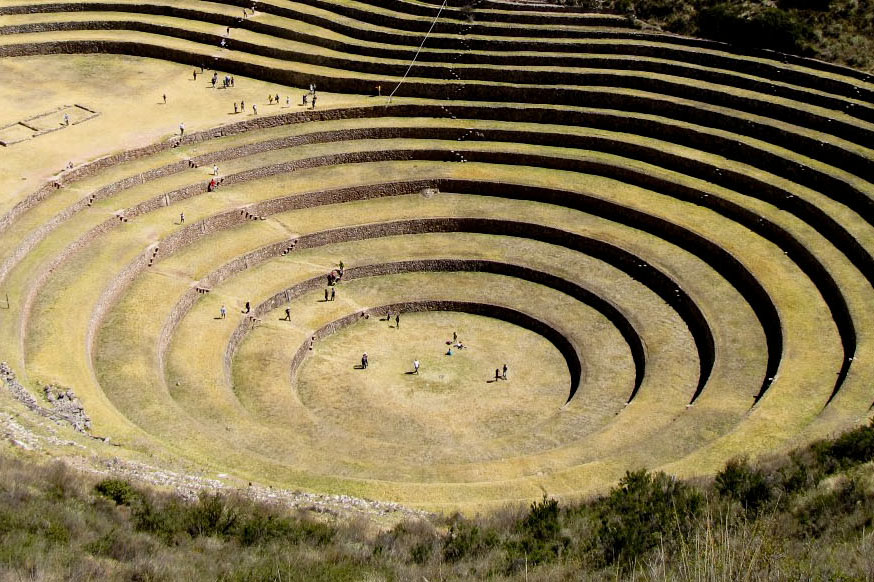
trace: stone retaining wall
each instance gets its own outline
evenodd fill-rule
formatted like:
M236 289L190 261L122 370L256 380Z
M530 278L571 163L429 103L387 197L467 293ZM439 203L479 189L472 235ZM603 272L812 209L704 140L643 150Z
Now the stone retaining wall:
M654 114L735 132L742 126L734 114L700 106L685 99L694 99L812 129L874 149L874 131L855 123L831 118L780 103L745 97L728 92L627 75L623 87L631 89L656 90L665 94L626 93L587 87L524 86L512 85L500 86L501 100L520 103L546 103L575 106L584 103L590 107ZM324 91L371 94L375 84L390 84L383 78L345 77L342 70L331 76L307 74L289 69L238 61L229 57L211 56L144 42L91 40L87 41L62 41L0 46L0 56L18 56L34 54L81 53L114 53L162 59L194 66L207 62L215 69L303 88L313 82ZM400 85L397 96L474 101L494 101L497 87L484 82L452 83L409 80ZM608 83L607 78L593 77L593 84Z
M485 272L514 277L544 285L568 295L597 310L614 325L626 341L635 364L635 382L628 401L633 399L644 379L646 358L643 343L638 333L625 315L611 303L572 281L524 266L495 261L451 259L434 259L430 260L403 261L347 268L344 280L411 272ZM230 378L231 361L239 345L253 325L254 319L263 319L271 311L306 293L319 289L324 285L324 276L318 276L298 283L277 293L253 308L252 313L241 322L235 330L226 349L225 364L226 377ZM198 286L218 285L228 277L279 256L288 243L279 243L256 250L225 265L207 275ZM166 351L176 327L194 305L199 294L193 289L184 294L165 322L158 344L159 361L163 369ZM307 248L314 248L313 240L303 241Z

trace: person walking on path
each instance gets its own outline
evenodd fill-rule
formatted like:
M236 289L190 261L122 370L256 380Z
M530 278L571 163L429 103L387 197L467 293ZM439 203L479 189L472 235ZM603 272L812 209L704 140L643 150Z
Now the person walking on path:
M419 360L414 360L413 364L414 370L413 374L417 375L419 374L419 370L420 364Z
M68 114L66 113L64 113L63 119L65 127L70 125L70 118Z
M453 331L452 344L456 344L457 342L457 332L455 331Z
M502 376L500 377L504 380L507 380L508 369L508 365L505 363L503 366L502 372Z
M248 300L245 304L245 308L242 312L246 314L250 313L250 303Z
M225 319L226 317L226 309L225 305L222 305L220 309L220 317L221 319Z
M399 329L399 312L395 317L396 329Z
M163 103L166 104L167 102L167 98L166 94L164 94L162 95L163 99Z
M315 109L316 105L317 96L314 93L311 100L311 109Z
M335 299L336 292L336 288L333 287L331 288L330 301L334 301Z
M285 316L284 320L286 321L290 321L290 308L285 308Z
M366 352L362 355L361 359L361 363L362 369L367 369L369 364L367 353Z
M216 165L214 165L213 170L213 174L214 176L218 176L218 166Z
M255 115L259 114L257 112L257 105L255 104L253 104L253 114Z
M500 376L500 371L501 370L497 369L495 371L495 382L499 381L501 377Z
M238 112L238 106L236 102L234 102L234 113L237 114Z
M180 136L180 137L184 136L184 132L185 128L184 122L180 122L179 126Z
M181 212L180 215L180 224L184 224L185 221L184 212Z
M324 293L324 298L325 302L329 301L329 292L328 288L325 288Z

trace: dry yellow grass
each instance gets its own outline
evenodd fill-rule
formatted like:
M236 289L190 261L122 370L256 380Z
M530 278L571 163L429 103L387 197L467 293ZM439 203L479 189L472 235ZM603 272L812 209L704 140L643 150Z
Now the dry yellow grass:
M12 304L0 313L0 326L8 340L0 356L11 362L31 389L48 381L74 387L101 434L111 435L123 448L96 452L162 461L281 486L388 498L435 509L478 508L549 494L578 495L608 487L629 467L663 468L684 475L712 472L733 455L765 453L845 427L866 415L872 346L869 283L825 237L796 218L766 203L701 180L610 154L512 143L465 142L464 150L528 154L607 163L683 184L742 205L787 230L825 265L845 295L858 333L858 360L840 394L823 414L842 355L835 325L817 288L780 248L710 210L604 177L542 168L408 160L319 167L228 186L138 217L103 235L50 273L45 265L75 240L119 210L182 186L209 180L209 167L194 168L136 186L82 211L52 231L12 269L3 284ZM0 87L0 122L4 124L74 101L96 109L99 117L3 149L0 210L6 211L64 165L167 139L183 120L188 133L240 120L231 103L243 99L268 114L299 110L299 90L238 77L235 90L206 90L188 67L129 57L61 56L0 59L0 74L34 80ZM149 246L178 232L180 211L188 224L258 201L357 184L440 178L492 181L580 192L659 217L703 236L738 258L759 280L779 310L784 338L783 362L775 382L755 409L749 409L765 368L764 337L759 323L736 289L695 255L628 226L552 204L469 195L402 196L286 212L213 234L160 261L126 289L98 329L91 324L99 298L118 273ZM608 242L641 257L675 280L701 309L715 337L716 357L711 380L694 407L686 408L697 381L698 361L690 333L676 312L632 276L601 261L562 247L507 236L458 233L426 234L326 245L264 262L226 280L198 301L176 329L163 363L157 344L172 308L193 283L234 258L265 245L332 228L396 220L446 216L525 220ZM320 131L392 126L522 130L619 139L751 174L812 202L839 222L867 249L874 241L872 227L853 211L819 194L741 163L666 142L589 128L449 119L383 118L290 125L189 145L119 165L60 190L0 234L0 260L5 260L34 229L103 185L174 161L259 141ZM322 274L341 259L350 266L414 259L445 257L497 260L554 273L603 297L627 316L645 343L648 374L635 401L625 407L634 379L633 362L620 334L602 315L561 293L534 283L483 273L409 273L343 282L336 303L319 303L320 290L294 300L292 322L280 322L281 310L271 312L240 346L227 378L222 357L246 300L256 305L287 286ZM584 362L585 379L577 398L565 407L569 375L560 355L544 338L508 324L465 314L404 314L401 331L369 318L320 342L292 384L288 368L292 355L314 330L348 313L391 302L424 298L482 302L510 306L547 321L573 340ZM398 149L458 150L456 141L392 139L313 144L219 162L221 175L319 155ZM320 94L319 108L375 105L370 97ZM445 357L444 342L456 328L470 349ZM803 160L872 193L872 185L815 161ZM511 382L486 383L503 361L510 363ZM291 95L292 107L266 105L266 94ZM351 368L363 350L374 365L365 373ZM419 378L405 374L416 356L423 362ZM216 321L221 304L228 307L229 319ZM87 349L89 333L97 331L94 353Z

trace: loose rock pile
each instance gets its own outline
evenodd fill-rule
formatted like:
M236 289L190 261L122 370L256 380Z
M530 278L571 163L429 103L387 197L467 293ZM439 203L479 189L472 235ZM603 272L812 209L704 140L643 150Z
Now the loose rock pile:
M56 422L69 424L79 432L87 434L91 428L91 420L85 412L81 403L72 390L50 385L44 387L45 396L51 408L46 408L40 405L34 396L27 391L17 380L15 374L6 362L0 362L0 378L13 396L32 411Z

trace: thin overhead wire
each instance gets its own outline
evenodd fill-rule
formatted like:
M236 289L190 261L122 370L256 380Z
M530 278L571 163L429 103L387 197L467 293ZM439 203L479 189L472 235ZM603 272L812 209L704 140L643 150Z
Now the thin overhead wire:
M393 96L406 79L415 63L424 45L436 24L448 0L444 0L440 7L440 8L423 40L415 54L410 64L402 78L388 97L388 102L390 103Z

